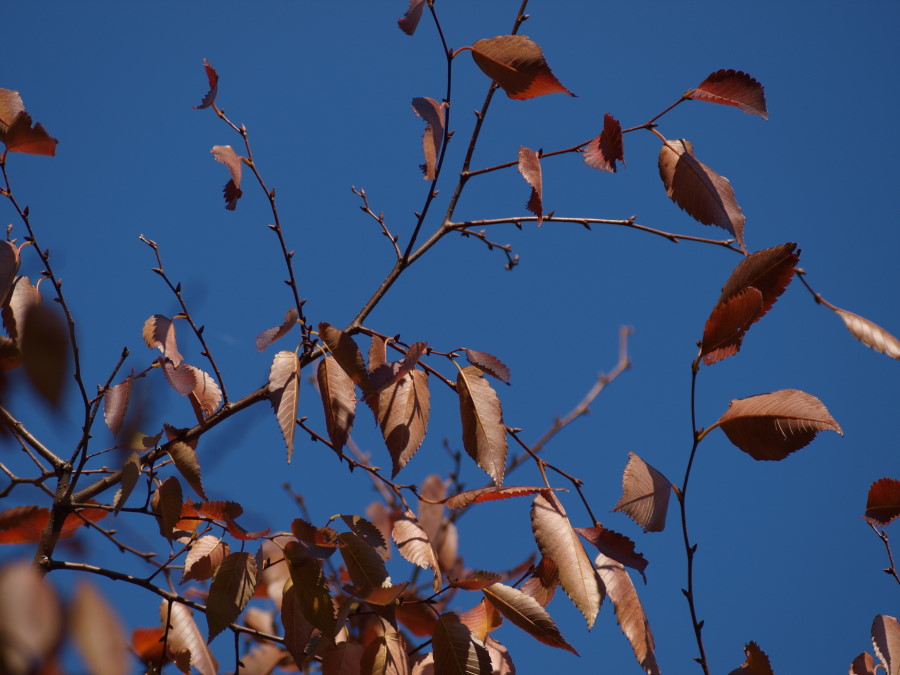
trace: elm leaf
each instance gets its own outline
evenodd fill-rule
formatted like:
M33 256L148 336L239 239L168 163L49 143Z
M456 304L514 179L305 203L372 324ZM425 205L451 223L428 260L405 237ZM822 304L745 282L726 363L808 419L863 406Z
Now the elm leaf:
M873 644L875 652L884 665L887 675L900 675L900 625L895 617L879 614L874 618L871 630Z
M292 307L286 312L282 324L276 327L267 329L259 333L256 339L256 344L258 351L262 351L275 341L279 339L288 333L298 321L299 315L296 308Z
M900 359L900 340L880 326L854 313L833 306L829 306L842 320L847 328L855 338L867 346L894 359Z
M332 356L326 356L320 362L317 368L317 379L324 410L327 431L335 451L340 453L347 441L355 419L356 402L355 391L353 382Z
M103 402L104 408L104 420L114 436L118 436L121 430L125 415L128 407L133 381L133 377L129 375L126 379L115 385L110 386L105 393Z
M407 510L395 520L392 532L392 537L402 557L408 561L423 568L431 568L434 573L433 589L435 593L439 592L442 586L442 577L437 555L427 534L411 511Z
M398 25L402 31L408 35L413 35L420 21L425 5L425 0L409 0L409 6L407 11L404 15L398 19Z
M741 292L716 305L706 322L700 349L700 355L708 366L739 352L745 334L755 320L763 305L763 296L759 290L751 286L746 288Z
M230 178L223 189L223 193L227 210L235 210L237 202L243 194L240 188L242 176L242 158L238 156L231 145L215 145L210 151L215 160L225 165L228 169L230 174Z
M175 660L178 654L185 651L189 654L189 664L191 669L195 669L202 675L216 675L218 671L218 663L209 648L193 618L191 611L187 606L177 602L173 602L163 599L160 608L160 615L163 627L169 626L167 634L166 646L169 657Z
M505 618L539 641L550 646L566 650L577 655L577 651L567 642L560 632L557 626L545 609L532 597L515 588L500 583L496 583L481 590L489 602L501 612Z
M432 638L434 657L434 675L485 675L492 672L490 658L484 646L474 638L469 628L461 622L457 614L450 612L442 613L436 624Z
M165 358L169 359L174 367L180 365L183 359L177 348L175 325L173 321L162 315L156 314L147 319L144 324L142 332L142 337L149 348L158 348Z
M465 355L470 364L477 367L489 375L507 384L510 383L511 374L509 369L499 358L487 353L469 349L462 349Z
M205 57L203 60L204 69L209 83L209 91L203 98L200 105L194 107L194 109L201 109L206 108L214 104L217 95L218 81L218 75L216 71Z
M210 585L207 603L208 643L228 626L234 622L246 606L253 594L257 584L257 568L254 555L248 552L235 552L227 555L218 567Z
M412 100L412 107L416 115L422 118L426 124L422 142L425 162L422 167L425 180L434 180L436 176L436 163L442 146L444 131L444 106L430 97L417 97Z
M755 642L751 641L745 645L744 649L746 656L745 662L738 668L730 672L729 675L774 675L770 662L768 657Z

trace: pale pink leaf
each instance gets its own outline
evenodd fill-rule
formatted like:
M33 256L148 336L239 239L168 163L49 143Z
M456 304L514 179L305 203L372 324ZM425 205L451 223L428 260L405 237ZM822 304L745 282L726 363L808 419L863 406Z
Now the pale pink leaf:
M206 535L192 541L184 562L184 567L181 582L182 584L191 579L201 581L211 578L230 550L228 544L222 541L216 536Z
M470 364L479 368L487 374L492 376L507 384L510 383L511 374L509 368L501 361L496 357L488 353L467 349L462 350Z
M142 336L149 348L157 348L176 367L184 360L177 348L175 326L173 321L162 315L156 314L147 319L143 327Z
M191 611L188 607L177 602L170 602L164 599L161 603L160 614L163 630L168 623L169 628L167 636L167 650L170 657L174 659L181 652L188 652L190 667L197 670L201 675L216 675L218 671L218 663L209 648L193 618Z
M262 351L275 341L279 339L288 333L298 321L299 315L297 309L292 307L287 312L281 325L261 331L256 339L256 344L258 351Z
M42 297L40 292L27 277L21 276L15 279L9 295L2 309L3 323L10 338L15 341L16 345L21 349L25 318L32 308L42 303Z
M168 444L168 453L173 460L176 467L180 473L199 496L206 500L207 498L202 482L199 461L195 449L186 443L179 441L175 441Z
M226 210L235 210L237 201L243 194L240 188L242 176L242 160L230 145L221 146L217 145L210 150L215 160L223 164L228 168L231 177L224 187L223 192L226 203Z
M193 366L182 364L194 374L195 386L188 395L198 421L200 424L218 409L223 399L222 392L214 378L206 372Z
M115 385L110 386L104 396L104 419L107 425L114 436L118 436L121 430L130 398L133 380L132 376L128 376L125 380Z
M122 621L101 593L91 583L81 579L76 588L70 611L70 628L76 644L84 659L85 664L93 675L127 675L131 670L132 663Z
M664 530L671 485L663 474L648 464L634 453L630 451L629 459L623 474L623 493L613 510L624 512L646 531L660 531Z
M188 396L197 386L197 379L195 373L195 369L183 362L176 366L159 356L158 361L170 386L181 396Z
M844 323L853 336L867 346L894 359L900 359L900 340L880 326L854 313L835 307L831 307Z
M436 594L442 587L442 576L436 553L424 529L411 511L407 510L394 521L392 537L401 555L410 562L423 568L431 568L434 574L433 589Z
M282 351L275 354L270 371L268 386L268 395L287 446L287 462L291 461L294 445L298 404L299 400L300 366L296 353L289 351Z
M340 453L347 441L355 419L356 401L354 383L332 356L326 356L320 362L317 368L318 387L322 399L327 431L335 451Z
M900 625L895 617L879 614L874 618L871 630L873 644L876 654L886 668L886 675L900 675Z
M57 647L63 635L64 621L61 603L53 587L28 561L9 562L0 569L0 633L3 637L2 657L10 673L31 673L37 664L46 663Z
M409 6L407 11L404 16L398 19L398 25L402 31L408 35L413 35L421 18L425 5L425 0L409 0Z
M428 374L424 371L416 369L403 377L400 381L377 394L378 420L385 442L392 459L392 477L396 475L413 457L423 442L426 433L430 410L430 395L428 385Z

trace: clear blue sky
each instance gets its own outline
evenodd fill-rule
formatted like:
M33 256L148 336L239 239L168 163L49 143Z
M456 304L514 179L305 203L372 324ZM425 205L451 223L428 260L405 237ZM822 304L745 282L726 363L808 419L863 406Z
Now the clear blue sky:
M220 73L219 106L249 130L260 170L274 188L311 320L345 325L391 267L391 248L349 189L361 186L402 242L428 187L420 175L422 123L409 108L413 96L444 96L444 60L428 16L412 38L396 29L406 0L387 3L87 3L7 7L2 87L20 90L29 111L60 141L57 158L12 156L8 166L19 200L29 205L41 246L49 247L77 321L88 387L104 382L124 345L133 352L125 368L141 370L156 356L141 341L141 325L152 313L175 314L175 299L150 269L156 263L137 235L157 240L171 277L180 280L235 399L264 383L274 350L294 348L295 334L260 355L253 344L257 332L277 324L292 302L265 199L248 177L236 212L226 212L220 194L227 172L209 156L210 146L241 141L208 110L192 110L207 89L201 59L208 58ZM599 134L606 111L629 127L644 122L720 67L747 71L766 86L769 122L720 106L688 102L660 121L662 134L692 140L699 159L730 179L747 219L746 240L751 251L798 241L810 283L829 300L900 334L896 168L900 7L886 0L821 3L556 3L533 0L523 31L541 45L555 74L578 98L554 95L523 102L496 96L473 165L478 168L515 159L520 145L551 152ZM686 563L675 512L663 534L645 534L622 514L607 514L619 497L621 472L632 450L680 484L690 448L689 370L706 318L738 256L713 246L667 241L634 231L548 224L541 228L498 226L488 232L494 241L512 244L522 263L507 273L503 256L470 239L449 237L408 272L365 324L445 351L462 345L496 354L512 369L512 387L498 386L506 422L534 441L616 363L618 326L633 325L632 368L546 449L548 459L585 479L588 497L604 524L632 537L649 561L647 586L639 585L664 673L699 672L683 587ZM697 600L713 672L726 672L743 662L742 645L753 639L767 652L777 673L842 672L869 644L869 628L876 613L897 614L898 587L881 569L888 564L883 547L861 518L869 484L882 476L900 477L896 423L899 364L862 346L796 282L745 340L742 354L700 372L697 423L710 426L734 399L790 387L818 395L844 429L844 438L828 432L782 463L756 463L716 431L701 445L691 484L689 523L697 550ZM375 496L365 475L347 473L328 449L300 437L290 466L271 411L260 407L217 428L199 446L210 497L238 500L251 515L248 524L285 529L298 512L280 485L288 480L319 523L338 512L361 513ZM588 169L575 154L544 160L544 199L556 215L637 219L644 225L695 236L724 237L724 232L695 223L666 197L656 166L659 141L646 132L625 137L626 168L614 175ZM509 647L520 672L641 672L607 604L592 633L561 593L548 608L582 658L541 645L508 623L494 636ZM462 520L461 550L470 568L507 569L532 552L527 499L484 505ZM442 213L488 81L464 53L454 67L451 152L430 229ZM519 2L437 2L451 47L509 32ZM441 441L461 450L457 402L432 382L432 418L425 445L399 478L410 483L450 469ZM524 215L529 189L513 168L471 181L456 214L462 219ZM71 449L81 432L74 405L51 423L24 397L8 404L49 446ZM148 434L165 422L185 427L193 417L189 406L155 377L147 393ZM115 586L128 627L158 623L156 597ZM355 439L382 466L390 462L366 411L360 411ZM317 394L304 382L299 412L324 431ZM84 555L100 565L131 565L104 543L90 544ZM182 329L180 346L189 362L203 366L198 347ZM122 518L121 528L146 548L162 549L154 532L143 538ZM590 525L576 498L562 498L576 525ZM507 484L532 484L540 478L530 466L509 477ZM463 475L473 488L486 477L471 463ZM23 236L13 212L4 204L1 218ZM0 508L35 500L22 489ZM22 270L36 276L39 262L28 252ZM31 555L24 547L0 550L0 558ZM98 428L97 448L112 441Z

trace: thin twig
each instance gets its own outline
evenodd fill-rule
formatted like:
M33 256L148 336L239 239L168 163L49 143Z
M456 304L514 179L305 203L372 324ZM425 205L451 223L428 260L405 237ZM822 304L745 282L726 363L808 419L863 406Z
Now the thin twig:
M360 209L374 219L378 223L382 230L382 234L390 240L394 249L398 261L402 258L402 254L397 244L398 236L391 233L385 222L383 213L375 214L368 203L367 194L364 189L358 189L353 185L350 190L356 195L360 197L363 202Z
M889 566L882 571L891 575L899 585L900 584L900 580L890 545L888 536L885 529L879 530L872 522L868 522L871 528L882 541L885 547L889 562Z

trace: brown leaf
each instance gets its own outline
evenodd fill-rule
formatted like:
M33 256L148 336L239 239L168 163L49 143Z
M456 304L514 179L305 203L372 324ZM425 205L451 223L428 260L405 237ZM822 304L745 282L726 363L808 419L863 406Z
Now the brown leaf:
M419 501L418 510L418 521L426 532L433 546L437 550L443 537L442 531L446 522L444 502L446 495L446 485L439 475L431 474L424 479L419 490L419 494L423 499Z
M241 675L271 675L289 653L283 649L270 642L263 642L254 646L241 656ZM323 675L330 675L327 671L323 671Z
M347 441L355 419L356 401L354 383L332 356L326 356L320 362L317 368L318 388L322 399L327 432L336 452L340 453Z
M383 560L388 560L390 557L390 550L388 546L386 537L390 535L384 533L371 522L359 516L353 515L340 515L343 522L356 534L364 540L379 553Z
M195 386L188 395L199 424L201 423L218 409L223 399L221 390L215 380L206 372L193 366L182 364L194 374Z
M472 504L535 494L548 488L537 486L526 487L522 486L508 486L506 487L490 487L480 488L459 493L450 497L446 501L447 507L453 510L464 508Z
M501 485L504 477L507 448L506 429L502 419L502 407L496 393L484 377L481 370L473 366L469 366L460 369L457 379L457 390L459 398L463 437L463 444L467 452L483 470L491 476L497 486Z
M207 498L203 487L199 462L195 449L186 443L179 441L174 441L168 445L167 451L179 472L200 497L206 500Z
M540 47L526 36L520 35L502 35L492 38L479 40L472 45L471 50L473 59L482 71L504 89L510 99L522 100L552 93L566 93L574 97L555 77L547 64Z
M436 553L427 534L411 511L407 510L395 520L392 533L392 537L402 557L408 561L423 568L430 568L434 571L433 589L435 593L439 592L442 586L442 576Z
M40 664L44 664L57 649L63 635L64 621L61 604L56 592L30 562L18 561L4 565L0 570L0 635L4 635L0 650L0 661L11 674L40 672Z
M326 649L322 657L322 675L361 675L360 665L365 650L361 644L349 642L340 642Z
M790 242L746 255L735 268L723 287L718 303L722 303L731 297L738 294L748 287L755 287L762 293L763 301L760 312L753 321L757 321L768 312L790 283L794 275L795 267L799 261L799 251L795 251L797 243Z
M154 494L151 505L158 518L159 529L162 536L171 542L173 531L177 522L181 519L182 504L183 502L181 486L175 476L170 476L162 483Z
M475 606L459 615L459 621L466 626L475 638L482 641L486 639L487 635L498 628L502 624L504 619L497 608L485 598L481 598L483 599Z
M38 305L42 302L42 297L40 292L27 277L22 276L15 279L10 293L2 310L3 323L6 328L10 338L15 341L16 345L21 348L25 318L32 307Z
M814 396L799 390L787 389L732 401L728 409L717 422L733 444L757 460L781 460L810 443L818 432L829 429L843 435L841 428L831 416L824 404Z
M128 647L121 620L96 587L82 579L76 587L70 610L70 628L75 642L90 672L96 675L126 675L132 670Z
M475 350L463 349L469 363L477 367L486 373L507 384L510 384L511 373L508 367L501 361L493 355Z
M214 104L217 95L218 79L218 75L216 71L211 65L208 60L204 58L203 61L204 69L208 79L209 87L209 91L203 98L200 105L192 107L195 109L201 109L206 108Z
M763 86L749 74L731 69L722 69L711 74L695 89L691 90L685 94L685 98L738 107L748 114L755 114L767 120L766 100Z
M308 554L297 542L288 542L284 548L285 556L288 561L294 592L294 600L303 617L323 634L329 640L333 639L336 629L333 603L319 562Z
M541 606L546 607L552 599L559 582L559 570L555 562L550 557L543 557L531 574L520 586L520 590L535 599Z
M407 11L404 16L398 19L398 25L402 31L408 35L413 35L421 18L422 13L425 6L425 0L409 0L409 6Z
M455 613L448 612L441 615L436 625L432 638L435 665L434 669L435 675L489 675L492 671L489 655L483 645L475 641L471 632Z
M560 584L573 603L585 617L589 629L593 626L603 598L594 567L584 551L578 536L573 529L560 502L552 492L546 491L535 496L531 512L532 529L539 548L543 556L551 558L558 567Z
M385 363L369 368L369 379L371 387L376 391L381 391L398 382L409 373L413 371L416 365L428 349L427 342L416 342L410 346L403 359L390 363Z
M623 493L613 510L624 512L646 531L660 531L664 530L671 485L664 475L645 462L636 453L630 452L629 459L623 474Z
M190 609L184 605L163 599L160 608L160 615L163 627L169 626L166 646L169 657L176 661L178 653L186 650L190 656L189 662L192 669L196 669L201 675L215 675L218 671L218 663L204 640L200 631L194 620Z
M20 265L20 257L18 248L11 242L4 240L0 240L0 305L4 305L9 296L16 278Z
M50 510L44 507L32 506L16 506L0 512L0 544L38 543L50 517ZM60 535L62 539L71 538L79 528L85 524L85 519L94 522L101 520L108 514L107 510L90 508L79 508L78 513L81 517L75 513L69 514L64 520Z
M729 675L774 675L768 657L759 647L755 642L751 641L745 645L744 649L746 656L746 660L742 666L730 672Z
M425 180L434 180L436 176L436 164L443 141L444 127L444 106L430 97L417 97L412 100L412 106L415 114L423 119L426 123L423 139L423 148L425 163L421 165Z
M16 152L47 156L54 156L58 140L50 136L40 123L34 123L29 113L22 109L13 119L7 128L0 131L0 139L5 145L8 152Z
M879 614L874 618L871 630L874 649L876 654L885 666L887 675L898 675L900 671L900 625L895 617Z
M67 380L69 351L68 332L62 320L53 308L42 305L33 305L26 313L21 348L25 371L32 385L38 393L52 405L56 405L61 401Z
M708 366L739 352L744 335L760 313L763 303L762 293L755 287L746 287L739 293L716 305L706 322L700 349L700 354Z
M341 544L340 552L351 581L354 585L353 594L358 595L365 595L372 589L387 588L391 586L390 578L383 561L381 557L370 544L353 532L342 532L339 536Z
M613 603L618 624L632 646L637 660L648 675L659 675L660 670L655 658L655 648L653 636L644 610L630 577L622 564L601 552L595 560L596 569L607 594Z
M387 447L392 457L392 477L396 476L415 454L423 442L426 433L430 410L430 395L428 387L428 374L424 371L416 369L406 375L398 382L378 394L378 420Z
M142 336L149 348L158 348L163 355L176 367L184 360L177 348L175 326L173 321L162 315L156 314L147 319L143 327Z
M536 152L524 146L521 146L518 155L518 168L519 172L532 189L526 208L538 217L537 224L539 228L542 223L543 219L542 184L542 174L539 156Z
M216 536L206 535L192 541L184 562L183 576L181 580L182 584L191 579L201 581L211 578L230 551L228 544L222 541Z
M464 590L475 591L480 590L500 581L503 577L498 573L481 570L478 570L467 573L465 577L458 579L449 579L449 585L454 588L459 588Z
M246 606L253 594L257 579L257 571L255 557L249 552L235 552L227 555L218 567L210 585L207 603L208 643L230 624L234 622Z
M413 596L414 597L404 597L395 609L397 619L414 635L418 637L432 636L436 622L436 618L430 606Z
M270 371L268 386L269 391L268 395L287 446L287 462L291 461L294 446L297 412L299 400L300 366L296 353L288 351L282 351L275 354Z
M228 168L231 177L224 187L223 192L227 210L235 210L237 202L243 194L240 188L242 176L242 160L230 145L221 146L217 145L212 147L211 151L215 160L223 164Z
M343 545L339 538L339 533L331 527L316 527L303 519L295 518L291 523L291 532L303 546L309 554L318 559L327 559L339 548Z
M370 396L374 392L369 382L369 376L361 352L352 337L341 330L324 322L319 324L319 334L322 340L339 364L366 396Z
M299 315L297 309L292 307L287 312L281 325L276 327L270 328L263 331L256 337L256 344L258 351L262 351L275 341L279 339L288 333L298 321Z
M371 642L365 649L359 664L360 672L375 675L408 675L410 668L407 653L407 647L401 634L392 629L386 631Z
M141 462L137 452L133 451L123 464L121 478L120 487L114 496L113 505L114 509L113 514L117 515L126 502L134 488L141 474Z
M491 636L488 636L485 641L485 645L491 659L492 669L492 675L515 675L516 671L507 648Z
M849 675L877 675L872 655L867 652L863 652L856 657L851 664L849 671Z
M19 113L25 110L23 102L18 91L0 88L0 134L6 133L13 121Z
M117 437L120 433L130 398L133 380L132 376L128 376L125 380L115 385L110 386L104 396L104 419L111 432Z
M589 166L596 169L613 173L617 172L616 161L621 161L625 166L621 124L611 114L607 113L604 116L604 126L599 136L589 141L582 154L583 161Z
M188 396L197 386L197 379L194 370L191 366L183 362L176 367L161 357L158 358L159 363L170 386L181 396Z
M307 659L305 649L315 629L313 625L305 616L295 588L290 578L284 586L283 597L281 601L281 618L284 629L285 646L293 657L296 664L302 668Z
M737 241L742 250L746 251L743 232L746 219L735 199L733 190L728 180L697 160L693 153L693 146L689 141L681 139L663 142L658 159L660 175L669 197L693 218L706 225L716 225L730 232Z
M515 588L500 583L496 583L482 590L488 601L492 604L502 613L504 617L539 641L550 646L566 650L578 655L577 651L567 642L559 631L555 623L543 607L532 597Z
M644 573L648 563L642 554L636 552L634 542L626 536L605 528L600 524L591 528L574 528L576 532L596 547L605 556L623 565L633 568L639 572L646 584L646 577Z
M867 520L883 527L887 525L900 515L900 481L892 478L882 478L872 483L869 490L865 514Z
M900 340L880 326L854 313L832 306L833 311L840 317L853 336L867 346L892 358L900 359Z

